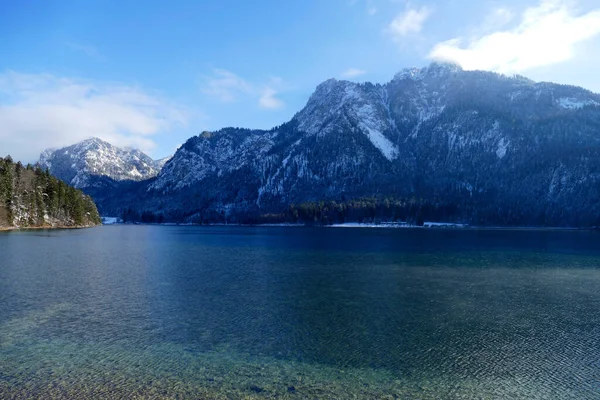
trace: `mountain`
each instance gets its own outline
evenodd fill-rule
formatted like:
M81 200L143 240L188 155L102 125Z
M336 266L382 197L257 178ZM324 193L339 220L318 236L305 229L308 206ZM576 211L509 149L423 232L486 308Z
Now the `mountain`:
M302 213L316 217L325 208L343 220L354 207L386 208L395 203L399 214L377 210L361 214L373 219L379 211L384 218L419 214L423 218L483 225L545 225L578 226L597 225L600 221L600 96L579 87L535 82L520 76L509 77L489 72L465 71L453 64L432 63L429 67L404 69L386 84L356 83L331 79L319 85L304 108L287 123L269 130L227 128L190 138L164 166L156 178L115 188L117 195L104 195L101 205L106 212L156 216L161 220L207 222L235 222L301 218L293 205L303 204ZM374 202L359 202L366 198L376 198Z
M5 159L0 158L0 229L27 227L78 227L91 226L100 224L100 218L95 205L91 198L40 169L29 166L24 167L19 163L14 163L9 157Z
M136 149L117 147L97 138L92 138L70 146L56 150L46 150L40 155L39 165L43 168L48 168L51 173L66 182L78 188L83 188L98 185L98 177L106 177L116 181L130 180L135 181L142 181L156 176L168 158L160 160L154 160L142 152Z

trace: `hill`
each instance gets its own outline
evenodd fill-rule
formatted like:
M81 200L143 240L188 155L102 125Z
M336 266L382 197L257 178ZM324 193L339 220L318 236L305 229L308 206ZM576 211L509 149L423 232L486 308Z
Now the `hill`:
M50 175L48 171L43 171L40 167L23 166L19 163L14 163L10 157L0 159L0 228L65 227L83 227L97 225L101 223L99 215L93 200L88 196Z

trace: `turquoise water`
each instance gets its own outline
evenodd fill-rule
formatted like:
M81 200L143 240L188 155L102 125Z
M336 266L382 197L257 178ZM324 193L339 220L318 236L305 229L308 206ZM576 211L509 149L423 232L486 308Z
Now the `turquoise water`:
M494 231L403 229L342 229L143 226L109 226L84 230L10 232L0 234L0 398L199 398L232 399L261 398L304 399L388 398L395 399L600 399L600 234L593 232L537 231Z

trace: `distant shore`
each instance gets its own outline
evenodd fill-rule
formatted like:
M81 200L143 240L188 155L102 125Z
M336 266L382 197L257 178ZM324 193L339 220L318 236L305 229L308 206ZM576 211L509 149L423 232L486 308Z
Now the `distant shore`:
M228 224L224 223L197 224L191 223L169 223L115 222L103 223L103 225L145 225L168 226L194 226L199 227L203 226L212 227L224 227L228 226L237 227L306 227L329 228L360 228L389 229L448 229L471 230L487 230L510 231L593 231L599 229L596 227L544 227L526 226L522 227L516 226L479 226L456 223L425 222L422 226L403 223L384 222L378 223L365 223L351 222L347 223L323 225L319 224L285 223L247 224L232 223Z
M443 223L436 223L426 222L423 226L403 224L381 223L382 224L362 223L350 223L326 225L323 227L346 228L418 228L429 229L433 228L450 229L483 230L508 230L531 231L542 230L561 231L596 230L599 228L593 227L546 227L542 226L538 227L532 226L479 226L463 224Z

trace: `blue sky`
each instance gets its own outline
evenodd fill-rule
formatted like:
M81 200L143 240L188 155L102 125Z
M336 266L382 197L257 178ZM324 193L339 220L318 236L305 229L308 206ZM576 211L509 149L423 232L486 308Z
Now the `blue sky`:
M186 139L205 130L214 130L227 126L268 128L289 120L305 103L317 84L329 78L347 79L385 83L404 67L425 66L434 59L453 60L467 69L484 69L510 74L518 73L534 79L579 85L600 93L600 6L596 0L535 0L529 1L469 0L409 1L397 0L177 1L100 1L35 0L0 2L0 152L31 163L44 148L68 145L95 135L118 145L138 147L157 158L171 154Z

